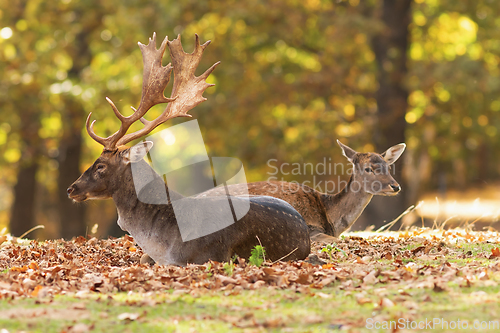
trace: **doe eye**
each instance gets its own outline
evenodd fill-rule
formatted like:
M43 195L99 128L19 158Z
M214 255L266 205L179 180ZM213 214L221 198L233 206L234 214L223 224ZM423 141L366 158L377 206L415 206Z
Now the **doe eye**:
M370 173L374 171L372 169L367 167L368 168L363 169L366 171L364 172Z
M101 170L105 169L106 166L104 164L100 164L98 165L97 166L97 170Z

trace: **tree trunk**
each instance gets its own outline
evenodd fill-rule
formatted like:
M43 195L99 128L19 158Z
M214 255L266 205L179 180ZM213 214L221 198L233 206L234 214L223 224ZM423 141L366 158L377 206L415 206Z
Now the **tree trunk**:
M408 72L407 67L407 51L409 43L409 25L411 21L411 6L412 0L384 0L381 10L381 19L385 26L381 33L372 40L373 48L378 66L378 77L379 89L376 94L378 123L374 133L374 140L377 151L381 153L391 146L405 141L405 133L406 125L405 116L407 108L408 93L404 86L404 79ZM404 155L402 159L393 166L395 179L399 182L403 190L399 196L391 198L375 197L366 211L370 224L382 225L385 221L389 222L400 215L411 204L406 201L405 190L405 183L402 174Z
M19 167L19 171L17 175L17 182L14 188L14 202L11 208L11 213L9 229L11 234L14 236L20 236L31 228L35 226L36 222L35 215L35 207L36 179L36 175L39 166L37 160L33 159L23 162Z
M59 165L58 188L60 231L63 238L68 239L80 235L86 236L85 205L73 203L67 196L67 188L80 176L80 172L79 168L81 152L82 139L80 130L73 130L69 129L65 131L65 137L61 141L59 151ZM68 124L81 124L81 121L73 119ZM81 116L82 112L77 112L68 110L68 113L75 113L77 117Z
M85 217L86 207L82 204L74 204L67 196L67 188L80 176L81 172L79 168L81 153L82 139L81 132L85 116L85 112L78 98L67 95L65 101L67 111L63 115L64 119L63 134L59 150L59 171L58 182L59 212L60 228L62 237L68 239L78 235L86 236L87 230ZM72 55L73 63L72 67L68 72L68 77L73 81L77 82L81 80L81 74L84 69L89 66L92 58L89 43L92 33L100 24L102 15L97 12L91 15L99 15L98 19L87 19L88 26L84 27L81 32L76 35L75 42L68 51ZM76 10L76 14L79 19L85 14Z
M9 224L9 230L11 234L18 237L36 225L36 210L35 205L37 184L36 175L39 168L39 163L41 140L38 134L40 126L39 115L33 111L37 107L30 105L32 95L28 95L27 106L20 115L21 120L19 132L22 144L20 149L21 155L18 165L17 183L14 187L14 201L11 207L11 212ZM35 238L34 234L30 234L30 238Z
M385 28L380 35L374 38L373 46L379 70L378 75L379 90L377 92L376 97L378 109L378 127L375 133L375 143L378 150L383 151L392 145L404 142L406 125L405 116L408 104L408 93L404 86L404 80L408 72L406 63L409 34L408 28L411 21L411 0L384 0L382 11L382 20L385 25Z

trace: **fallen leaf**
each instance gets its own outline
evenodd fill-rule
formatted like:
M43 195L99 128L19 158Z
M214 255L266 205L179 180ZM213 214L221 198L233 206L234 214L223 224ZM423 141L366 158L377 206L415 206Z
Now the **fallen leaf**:
M262 324L265 328L274 328L283 327L284 325L283 319L280 317L276 317L274 318L270 318L265 320Z
M18 272L25 273L28 269L28 267L26 266L18 267L14 266L9 269L14 272Z
M377 275L377 271L371 271L370 273L366 275L363 279L363 283L367 284L368 285L372 285L378 282Z
M40 289L41 291L44 287L40 285L37 285L31 293L31 296L36 297L37 297L40 291Z
M306 324L312 325L315 324L320 324L324 322L324 318L322 316L318 315L307 315L305 316L304 316L302 321Z
M76 303L72 304L70 308L77 310L85 310L86 308L86 307L85 303Z
M391 301L391 300L387 298L383 298L380 303L381 306L385 308L388 307L392 307L396 305Z
M500 257L500 250L497 246L496 248L492 248L491 250L492 254L490 255L489 259L497 258Z
M434 286L433 291L436 292L442 292L446 290L446 289L436 283L434 283Z
M418 252L423 251L425 250L425 246L420 246L416 248L411 251L415 256Z
M122 314L118 315L118 319L124 321L133 321L137 320L140 316L140 314L138 313L120 313Z
M372 303L372 300L370 298L364 297L359 297L357 298L356 299L357 303L361 305L365 304Z
M88 325L82 323L78 323L70 328L68 331L68 333L82 333L89 332L91 329L92 328Z

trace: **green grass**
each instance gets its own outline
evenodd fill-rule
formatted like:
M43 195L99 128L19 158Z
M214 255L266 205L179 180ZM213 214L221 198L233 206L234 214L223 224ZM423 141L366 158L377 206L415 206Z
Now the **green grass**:
M96 332L239 332L249 328L270 331L311 332L330 332L342 328L355 327L362 331L384 332L385 330L369 330L365 328L370 317L381 324L393 321L406 324L405 319L415 322L438 319L447 321L468 320L471 326L474 320L487 322L498 320L500 312L498 297L500 287L465 288L451 287L448 292L436 292L423 289L402 290L380 287L366 288L363 292L364 297L373 301L362 305L358 304L355 293L339 289L337 285L308 295L300 294L290 290L260 289L256 291L243 291L237 295L226 295L222 292L210 292L195 298L189 294L179 295L172 293L140 295L119 293L111 297L91 294L83 298L64 295L55 296L51 301L30 299L0 300L0 327L9 331L52 332L61 332L78 323L86 324ZM138 320L118 319L122 313L140 314ZM378 305L383 297L390 300L396 305L388 307ZM436 328L435 332L448 331ZM5 318L10 314L16 318ZM413 303L416 308L410 308Z
M494 248L499 247L499 244L483 243L473 243L459 242L454 246L456 250L460 251L471 256L476 256L482 253L491 254L491 250Z

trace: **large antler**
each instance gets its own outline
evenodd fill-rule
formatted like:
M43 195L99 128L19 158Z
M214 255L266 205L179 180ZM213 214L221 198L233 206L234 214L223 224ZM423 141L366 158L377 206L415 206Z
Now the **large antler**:
M86 123L87 131L93 139L103 145L105 150L114 150L118 147L143 136L149 133L161 124L174 117L191 117L187 112L202 102L206 100L202 95L206 88L213 86L205 81L220 62L216 63L197 78L194 74L204 50L209 44L210 40L200 46L198 34L196 37L195 50L190 54L185 53L182 47L180 35L175 40L171 41L166 37L157 51L156 48L156 33L149 40L148 45L138 43L142 53L144 66L142 95L140 105L130 117L123 116L110 99L106 98L121 123L120 129L109 137L103 138L96 135L93 130L94 121L90 125L90 113ZM153 121L149 121L143 118L147 111L156 104L169 103L163 113ZM172 68L174 72L174 80L171 98L164 97L164 91L169 81ZM169 48L173 67L170 63L166 66L161 65L162 58L167 44ZM126 134L131 125L139 119L145 125L142 129L134 133Z

